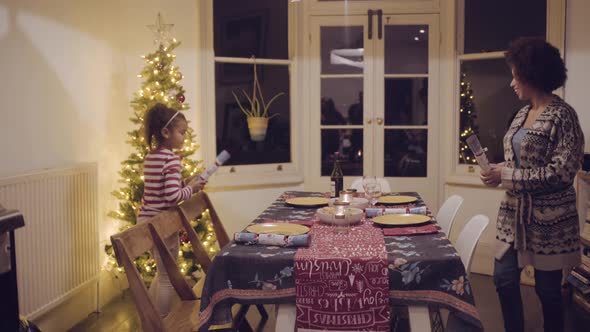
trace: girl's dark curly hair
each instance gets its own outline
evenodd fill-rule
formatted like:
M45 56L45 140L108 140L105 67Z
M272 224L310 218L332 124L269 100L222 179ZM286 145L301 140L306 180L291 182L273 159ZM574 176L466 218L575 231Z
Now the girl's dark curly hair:
M160 144L164 139L162 135L162 130L166 124L178 111L161 103L158 103L146 112L144 128L145 128L145 138L150 148L152 147L152 140L155 136L156 143ZM168 128L175 126L178 121L182 120L186 121L185 116L181 113L179 113L168 126Z
M509 48L505 53L506 62L513 68L517 79L539 90L549 93L563 85L567 78L567 70L558 49L541 38L535 37L522 37L515 40L511 43Z

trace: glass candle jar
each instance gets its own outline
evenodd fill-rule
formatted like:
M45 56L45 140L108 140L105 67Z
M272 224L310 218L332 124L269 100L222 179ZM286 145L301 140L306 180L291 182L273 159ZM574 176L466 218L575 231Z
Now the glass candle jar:
M345 219L346 215L346 210L348 207L350 203L345 201L337 200L333 205L335 208L335 212L334 214L336 219Z
M343 202L351 203L354 197L354 192L350 190L341 190L339 196L339 200Z

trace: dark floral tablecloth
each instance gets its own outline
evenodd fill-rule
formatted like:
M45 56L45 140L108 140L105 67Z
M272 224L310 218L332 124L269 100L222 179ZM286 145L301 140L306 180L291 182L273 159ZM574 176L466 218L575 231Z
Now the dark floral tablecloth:
M388 258L389 270L390 300L392 304L406 305L410 304L431 305L447 308L465 326L465 330L483 330L475 304L471 286L458 253L443 233L407 236L384 236ZM223 324L231 322L231 305L235 303L252 304L295 303L294 258L297 248L289 248L273 246L237 244L233 241L220 251L214 260L207 275L202 294L199 331L207 331L210 324ZM313 220L317 208L301 208L293 207L285 205L285 197L302 196L312 196L323 197L324 193L296 192L292 191L285 193L252 222L257 223L270 219L281 220ZM396 193L420 198L416 192ZM423 202L419 199L414 205L423 206ZM311 241L321 240L312 238Z

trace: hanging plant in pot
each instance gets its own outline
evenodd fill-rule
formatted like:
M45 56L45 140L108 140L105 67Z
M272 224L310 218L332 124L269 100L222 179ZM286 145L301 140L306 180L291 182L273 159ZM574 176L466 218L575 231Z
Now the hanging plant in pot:
M242 94L246 97L247 102L242 103L233 91L232 94L242 112L246 115L251 139L253 141L264 141L266 135L269 119L279 115L279 114L270 115L269 112L270 105L279 97L285 93L281 92L274 95L266 104L257 75L256 62L254 62L254 77L252 95L248 95L244 89L241 89Z

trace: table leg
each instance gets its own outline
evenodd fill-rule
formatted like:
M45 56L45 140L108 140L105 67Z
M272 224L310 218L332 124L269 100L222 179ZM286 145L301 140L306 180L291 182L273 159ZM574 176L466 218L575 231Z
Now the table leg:
M430 318L428 306L414 306L408 306L409 313L410 331L415 332L431 332L431 327Z
M296 319L296 304L279 304L277 310L277 315L276 320L275 331L295 331Z

